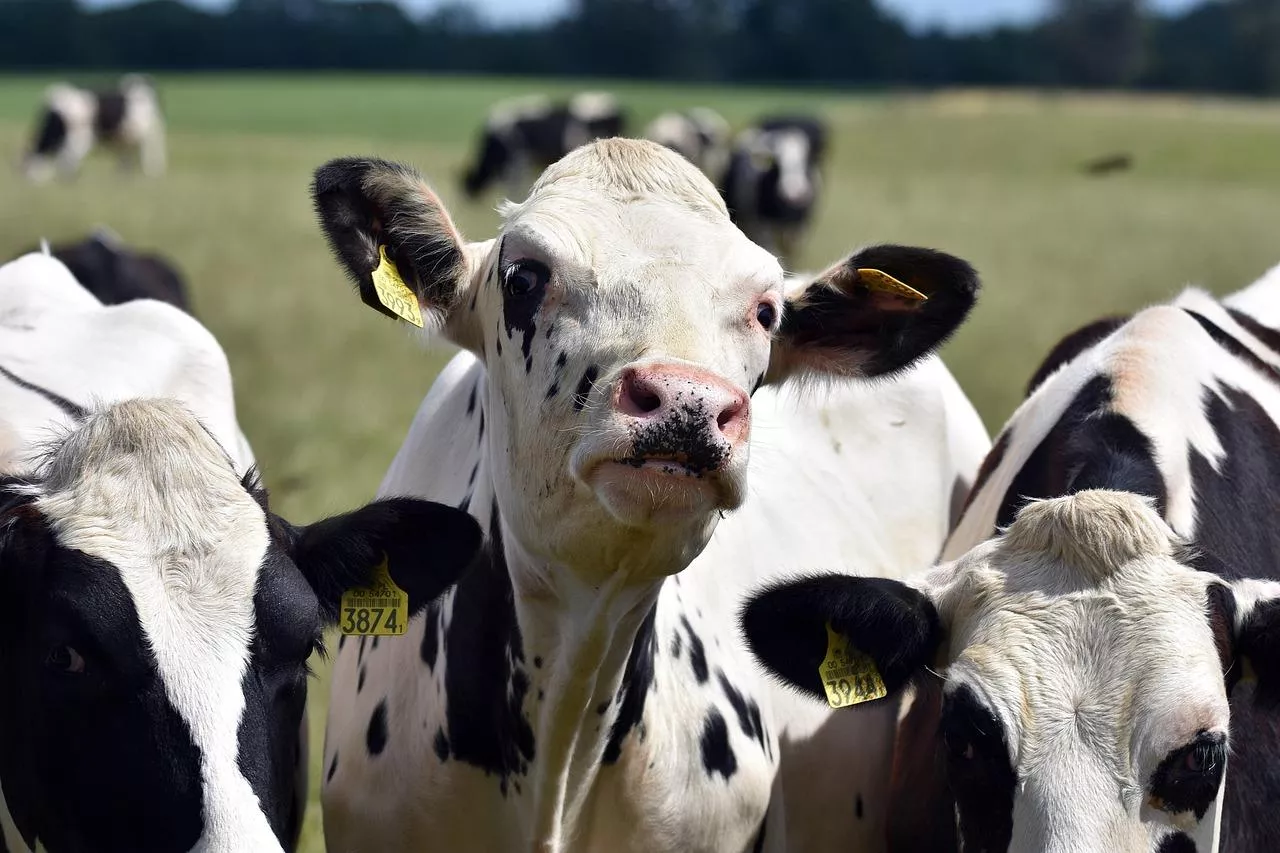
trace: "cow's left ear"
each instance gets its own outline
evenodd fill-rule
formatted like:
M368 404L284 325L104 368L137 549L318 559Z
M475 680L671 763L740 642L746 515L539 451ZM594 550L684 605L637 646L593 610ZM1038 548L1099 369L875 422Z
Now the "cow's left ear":
M359 509L305 526L288 528L294 561L317 595L325 622L336 621L343 592L369 584L375 570L385 558L392 581L408 594L410 613L417 613L457 580L474 558L482 543L481 528L467 512L438 503L413 498L393 498L376 501Z
M1227 671L1227 681L1229 689L1242 679L1256 682L1255 697L1271 706L1280 704L1280 583L1250 579L1231 583L1229 600L1223 596L1221 584L1210 585L1210 624L1214 624L1216 614L1225 613L1234 626L1234 643L1231 649L1232 664Z
M782 323L773 345L767 380L774 383L798 376L870 377L891 374L907 367L943 343L961 325L975 302L980 283L976 272L967 262L936 250L880 244L857 252L787 296Z

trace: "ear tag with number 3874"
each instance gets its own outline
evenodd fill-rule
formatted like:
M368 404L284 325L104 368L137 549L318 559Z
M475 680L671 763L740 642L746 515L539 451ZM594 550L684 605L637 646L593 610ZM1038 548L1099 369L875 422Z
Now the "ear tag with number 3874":
M387 559L384 554L382 562L373 570L370 586L349 589L342 595L339 618L339 627L342 634L364 636L399 636L407 630L409 618L408 596L390 577Z
M833 708L843 708L882 698L887 695L887 690L873 660L867 655L850 648L847 638L833 630L829 622L826 626L828 641L827 653L818 670L829 705Z

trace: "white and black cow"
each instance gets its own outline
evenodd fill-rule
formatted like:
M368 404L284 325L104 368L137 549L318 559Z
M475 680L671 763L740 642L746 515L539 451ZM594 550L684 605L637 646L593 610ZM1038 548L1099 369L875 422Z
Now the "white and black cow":
M778 572L843 561L894 577L930 564L990 441L970 404L932 350L961 323L976 298L977 276L964 261L927 249L877 245L846 258L812 281L786 281L777 260L734 227L712 183L684 158L649 141L613 139L581 147L544 173L524 203L507 205L497 238L466 243L435 194L407 167L376 160L339 159L318 170L314 187L319 214L331 244L367 302L377 303L372 277L385 252L417 300L427 329L464 348L437 378L381 488L467 507L490 532L489 556L401 638L345 645L335 662L324 763L325 838L329 850L745 851L873 849L883 834L884 796L894 718L891 709L835 717L761 678L733 627L739 596ZM874 267L929 296L924 302L878 289Z
M667 111L658 116L645 128L644 137L678 152L715 181L723 175L727 160L730 135L730 127L723 117L713 110L703 107L696 107L685 111Z
M817 118L801 116L777 116L765 118L739 133L733 144L720 181L720 189L734 222L753 240L787 260L794 261L804 232L817 205L820 186L820 171L827 144L826 125Z
M76 173L84 159L97 144L111 145L119 150L122 165L138 165L146 176L161 176L166 166L165 126L156 90L148 79L139 75L125 75L115 89L108 91L93 91L63 83L53 85L47 90L35 138L23 162L23 170L29 180L43 182L56 176L69 177Z
M572 150L596 139L620 136L625 132L626 115L612 95L598 92L583 92L562 104L541 96L532 96L498 103L490 112L473 163L463 175L463 188L468 196L474 198L496 183L502 183L509 198L516 199L522 196L534 176Z
M1272 851L1280 837L1280 715L1255 700L1280 696L1280 536L1274 518L1280 487L1280 271L1279 266L1254 285L1220 301L1194 288L1167 304L1091 325L1065 339L1036 374L1030 395L998 437L943 559L955 559L912 585L822 576L772 589L746 608L744 621L749 639L769 668L794 684L820 694L815 667L825 648L824 621L878 660L887 681L900 685L922 668L933 667L904 721L897 756L904 797L894 850L962 850L1151 853Z
M0 710L0 850L6 853L116 851L231 853L293 849L304 816L306 755L299 733L305 705L308 656L319 646L322 626L333 623L342 591L364 583L384 557L394 578L419 609L459 575L481 542L478 525L454 508L413 499L387 499L307 526L291 525L270 511L235 421L226 358L206 330L184 313L154 300L104 307L81 287L62 264L45 255L29 255L0 267L0 677L9 688Z
M67 267L81 284L103 304L114 305L138 299L153 299L166 302L190 313L191 307L186 284L181 274L170 261L157 254L136 251L125 245L118 235L104 227L99 227L88 236L76 242L51 245L50 253Z

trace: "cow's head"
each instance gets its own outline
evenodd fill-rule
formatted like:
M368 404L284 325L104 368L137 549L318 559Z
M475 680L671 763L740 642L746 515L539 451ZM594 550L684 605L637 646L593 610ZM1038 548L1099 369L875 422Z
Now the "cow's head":
M309 655L319 646L322 626L333 623L343 590L366 583L385 554L393 579L409 593L411 607L423 607L463 570L481 541L477 524L458 510L422 501L386 500L307 526L293 526L269 512L262 488L238 476L224 451L186 409L169 401L132 401L94 413L53 447L44 465L30 479L0 481L0 674L9 692L0 707L0 781L9 815L30 849L57 851L278 850L298 815L290 813Z
M735 508L744 499L753 391L762 385L815 377L879 377L902 370L938 345L961 323L975 300L978 279L967 263L927 249L877 245L845 259L811 281L787 282L777 261L733 226L713 185L683 157L651 142L611 138L578 149L545 171L522 204L507 204L496 240L466 243L437 197L411 169L376 160L342 159L320 168L313 187L321 222L337 255L369 304L377 304L372 275L384 250L418 302L427 327L481 357L487 370L486 441L502 516L539 559L610 571L624 561L636 572L679 570L705 543L721 511ZM918 291L884 289L886 278L865 269L878 270Z
M1106 851L1150 853L1215 849L1213 843L1228 752L1229 694L1249 663L1257 674L1259 695L1280 689L1280 585L1255 581L1226 582L1218 573L1200 570L1207 557L1187 550L1145 499L1125 492L1085 491L1072 496L1029 503L1005 532L911 586L885 579L821 576L786 583L757 594L743 610L743 626L752 649L769 670L795 687L822 696L819 668L828 645L826 625L872 659L890 692L929 668L944 678L941 731L963 849L989 851Z

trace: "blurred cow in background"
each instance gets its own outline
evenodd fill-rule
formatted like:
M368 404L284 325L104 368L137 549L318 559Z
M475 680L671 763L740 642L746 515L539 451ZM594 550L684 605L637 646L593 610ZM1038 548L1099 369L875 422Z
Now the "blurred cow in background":
M827 129L820 120L810 117L779 116L766 118L740 133L734 143L720 186L733 221L756 242L783 258L785 262L794 262L799 243L817 202L819 172L826 146Z
M502 102L493 107L486 122L474 163L463 175L463 187L468 197L475 198L496 182L503 182L508 197L515 201L522 197L532 177L576 148L593 140L624 135L626 115L612 95L598 92L586 92L575 95L565 103L556 103L542 96L533 96Z
M87 237L77 242L52 246L49 253L65 264L80 284L105 305L116 305L139 299L153 299L168 303L192 314L186 284L180 273L170 262L158 255L133 251L125 245L119 236L106 227L99 226Z
M672 111L662 113L647 126L643 136L681 154L715 181L722 175L727 162L730 127L721 115L708 108L696 107L682 112Z
M156 90L148 79L139 75L126 75L112 91L93 91L62 83L53 85L46 91L43 110L32 146L23 162L24 175L31 181L44 182L58 175L69 177L76 173L84 159L97 143L113 145L119 150L122 165L129 166L136 162L144 174L157 177L164 172L166 164L164 123Z

